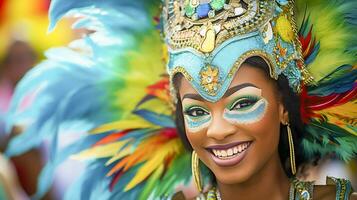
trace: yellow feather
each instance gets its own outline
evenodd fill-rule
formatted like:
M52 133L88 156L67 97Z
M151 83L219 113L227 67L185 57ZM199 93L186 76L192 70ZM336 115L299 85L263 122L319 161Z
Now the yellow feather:
M338 67L344 64L356 64L356 57L354 53L347 53L346 48L355 35L354 30L347 28L344 18L339 11L347 9L343 7L343 3L338 3L338 1L330 1L327 3L322 0L315 1L305 0L301 0L297 1L298 17L297 24L301 24L305 16L309 16L310 22L313 26L313 35L320 44L320 49L318 54L314 61L309 66L309 70L315 81L318 81L325 76ZM304 12L306 8L308 8L308 12Z
M109 160L107 161L105 165L107 166L124 157L130 154L131 152L132 154L132 145L129 145L129 146L121 150Z
M179 152L176 151L180 150L181 142L178 138L173 140L168 142L162 146L155 152L152 153L153 157L148 160L138 171L132 180L128 183L124 189L125 192L133 188L144 180L155 170L162 164L167 156L175 154L177 155Z
M146 102L139 107L139 109L147 109L153 112L160 114L170 115L172 114L172 110L167 103L162 101L162 100L157 99L153 99L151 100Z
M128 170L128 166L132 166L147 159L150 155L146 152L151 152L153 152L149 149L146 150L148 151L143 151L142 149L136 151L123 159L112 168L106 175L106 176L110 176L112 175L116 172L120 170L124 167L124 171Z
M159 32L155 30L151 32L146 32L143 36L144 38L140 40L137 47L133 51L129 51L125 57L129 59L128 63L126 65L128 69L125 73L119 74L119 78L125 80L125 88L117 91L115 105L121 108L125 108L125 110L132 111L140 100L146 95L146 87L150 85L155 83L163 77L160 76L166 73L166 69L165 64L163 60L163 53L161 37Z
M86 150L83 151L78 154L71 156L72 159L79 160L84 160L96 158L103 158L112 156L116 154L129 140L130 139L126 140L125 140L112 143L106 145L96 146L90 149Z
M92 130L90 133L94 134L98 134L103 133L108 131L119 130L135 129L152 128L156 127L156 126L141 118L137 117L130 119L122 120L106 124L103 125Z
M357 124L357 104L356 100L344 104L326 109L322 111L318 111L315 113L326 116L329 122L338 125L342 128L349 132L353 135L357 136L357 133L348 125L352 126L356 126Z

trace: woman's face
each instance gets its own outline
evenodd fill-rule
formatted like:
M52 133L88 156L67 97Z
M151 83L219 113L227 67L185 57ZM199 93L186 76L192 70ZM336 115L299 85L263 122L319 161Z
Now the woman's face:
M202 98L185 78L181 79L179 90L182 105L187 137L192 147L196 152L201 160L215 175L219 182L227 184L240 183L246 181L270 162L278 157L279 127L287 115L281 102L274 81L266 76L264 71L247 65L243 64L236 74L229 88L223 97L218 102L212 103L206 101Z

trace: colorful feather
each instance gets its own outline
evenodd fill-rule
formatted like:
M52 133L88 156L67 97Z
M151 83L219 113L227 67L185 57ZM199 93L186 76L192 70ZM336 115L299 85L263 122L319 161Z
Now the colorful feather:
M353 66L357 66L357 39L355 35L357 31L357 2L349 0L328 1L314 0L311 1L301 0L297 1L300 25L299 36L306 65L315 79L315 84L303 88L301 95L301 114L305 125L306 135L303 140L303 147L307 156L311 158L316 155L323 156L327 154L334 154L344 160L349 160L355 156L357 152L357 127L357 69Z
M183 163L182 159L186 160L185 151L176 131L172 114L173 110L168 91L168 78L165 74L165 55L158 27L157 16L160 12L159 1L93 1L81 0L76 2L56 0L51 2L51 31L61 17L74 12L83 16L73 27L78 28L86 28L94 32L81 39L73 42L68 47L50 50L47 54L48 60L26 75L17 88L11 110L13 114L9 118L9 129L14 125L21 125L27 127L24 132L10 143L7 154L14 155L24 152L40 144L46 137L52 147L51 158L40 178L39 190L34 198L40 198L50 186L56 166L68 157L88 162L87 170L73 187L65 197L71 199L112 199L144 199L157 194L163 195L173 194L176 185L189 182L190 176L189 165L181 164L177 167L172 163ZM67 151L65 147L59 147L57 138L61 135L68 134L70 130L82 136L77 142L67 145L74 150ZM168 173L173 174L173 170L182 175L169 182L161 181ZM96 180L89 180L92 176L97 176ZM67 128L60 128L65 124ZM26 141L26 145L21 145Z

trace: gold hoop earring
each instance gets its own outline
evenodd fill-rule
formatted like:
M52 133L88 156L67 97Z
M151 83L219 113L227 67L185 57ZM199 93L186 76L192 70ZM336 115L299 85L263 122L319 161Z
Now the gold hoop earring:
M199 167L199 159L196 152L194 151L192 151L192 158L191 163L192 169L192 173L196 187L201 194L202 192L202 182L201 175Z
M296 173L296 168L295 157L294 144L291 130L290 125L289 123L285 124L287 125L287 131L289 144L290 158L290 165L292 174L295 175Z

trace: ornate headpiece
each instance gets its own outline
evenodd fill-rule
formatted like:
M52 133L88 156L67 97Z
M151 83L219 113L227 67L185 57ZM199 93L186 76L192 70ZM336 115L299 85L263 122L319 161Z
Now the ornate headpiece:
M311 82L312 78L307 74L301 54L301 46L298 40L292 5L286 1L250 0L165 0L163 13L165 38L169 51L168 73L172 77L179 72L183 74L206 100L214 102L220 99L228 88L233 78L235 73L246 59L253 56L260 56L268 63L270 70L270 76L276 80L282 72L288 79L290 85L297 93L300 89L301 81Z

